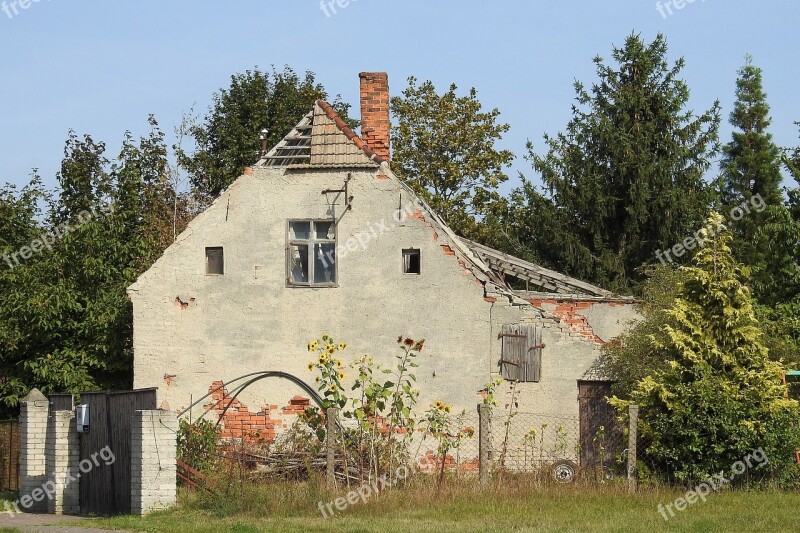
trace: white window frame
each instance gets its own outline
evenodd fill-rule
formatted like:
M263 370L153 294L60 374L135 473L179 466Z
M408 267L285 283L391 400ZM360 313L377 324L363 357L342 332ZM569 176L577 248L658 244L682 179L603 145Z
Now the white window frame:
M286 225L286 286L293 288L333 288L338 287L338 261L336 256L338 237L338 227L334 219L288 219ZM316 244L332 244L334 251L334 260L332 265L334 281L321 283L314 282L315 272L314 252ZM293 246L308 246L308 266L308 282L292 281L292 254ZM309 239L292 238L290 226L294 223L309 223ZM315 225L319 223L332 224L334 235L332 239L323 239L317 238Z

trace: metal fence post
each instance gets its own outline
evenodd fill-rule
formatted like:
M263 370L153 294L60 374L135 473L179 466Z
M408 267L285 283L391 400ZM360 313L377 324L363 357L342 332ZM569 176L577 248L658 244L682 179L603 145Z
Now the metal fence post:
M336 423L338 419L339 408L333 407L329 407L326 411L327 424L326 443L326 450L327 454L326 461L326 481L329 488L334 488L336 483L335 474L336 443L337 439L337 434Z
M638 480L637 479L637 454L638 434L637 430L638 426L639 406L635 405L629 405L629 432L627 462L627 472L629 492L633 493L637 491Z
M491 414L491 409L489 405L485 404L478 404L479 424L479 482L481 486L487 486L490 480L491 468L489 457L489 449L490 445L489 432L489 422Z

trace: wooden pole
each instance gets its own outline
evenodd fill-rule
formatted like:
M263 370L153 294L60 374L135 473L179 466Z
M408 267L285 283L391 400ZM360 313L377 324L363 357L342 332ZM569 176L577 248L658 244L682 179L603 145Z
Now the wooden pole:
M336 483L335 474L336 443L337 439L336 430L336 423L338 419L339 408L331 407L326 410L327 425L326 442L326 450L327 454L326 461L326 478L327 486L332 489L335 488Z
M488 485L490 481L491 471L489 456L490 439L489 438L489 423L491 412L490 406L486 404L478 404L479 422L479 480L480 486L484 487Z
M632 404L629 408L629 435L627 461L628 465L627 472L629 493L635 493L638 487L637 472L637 462L638 426L639 406Z

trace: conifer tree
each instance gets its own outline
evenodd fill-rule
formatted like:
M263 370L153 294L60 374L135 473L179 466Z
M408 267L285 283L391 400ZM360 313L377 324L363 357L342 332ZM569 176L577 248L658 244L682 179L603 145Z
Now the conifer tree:
M520 244L534 249L550 266L603 286L624 289L640 276L636 268L656 261L655 251L669 249L700 228L710 201L710 192L702 179L718 146L719 103L697 117L688 109L689 87L679 76L684 64L683 58L670 65L666 39L660 34L648 45L639 35L630 35L622 48L614 48L612 57L616 65L607 65L601 57L594 58L598 79L589 90L580 82L575 83L576 101L566 131L552 137L544 135L548 151L545 155L538 155L529 142L529 156L544 185L543 191L528 184L520 190L510 214L523 213L546 202L550 207L528 217L532 224L523 225L524 233L517 239ZM550 242L540 242L540 235L546 235Z
M769 128L771 124L770 111L763 85L761 69L753 65L749 56L746 65L739 70L736 93L737 100L729 121L734 128L732 140L724 147L721 165L720 194L724 211L731 214L728 221L734 236L733 248L736 259L753 270L752 281L757 298L762 303L773 304L792 299L800 290L800 269L797 262L797 246L800 230L784 204L781 148L774 143ZM739 206L749 206L743 212Z
M730 249L732 238L721 215L713 212L706 224L714 233L705 246L694 255L691 266L681 267L682 278L677 296L659 335L651 335L649 352L666 363L638 382L627 400L613 399L613 403L623 409L631 403L639 405L644 439L650 443L645 453L661 472L683 481L696 480L730 467L755 449L762 448L770 461L767 469L782 476L798 476L792 457L799 440L795 421L799 413L797 401L788 399L781 378L784 368L781 363L770 360L755 314L750 289L745 285L741 266L735 262Z

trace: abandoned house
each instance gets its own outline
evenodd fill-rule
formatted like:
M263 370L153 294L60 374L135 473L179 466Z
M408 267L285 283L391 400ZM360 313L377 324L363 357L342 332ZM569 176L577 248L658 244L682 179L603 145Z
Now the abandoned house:
M307 344L325 333L348 343L348 363L367 353L384 366L392 363L399 334L427 341L418 361L419 408L440 400L472 413L487 382L497 377L518 381L519 409L550 415L579 418L579 394L606 395L608 387L593 371L602 345L621 333L637 315L631 300L459 237L391 171L388 79L385 73L361 73L362 136L356 135L326 102L319 101L286 137L232 184L207 210L195 218L162 257L128 289L134 308L135 388L158 387L159 400L180 411L221 383L258 370L281 370L313 383ZM295 384L280 380L265 380L237 397L223 418L225 436L237 437L245 431L260 431L270 439L309 403ZM220 390L197 409L217 409L228 391ZM511 290L510 279L524 282L532 291Z

